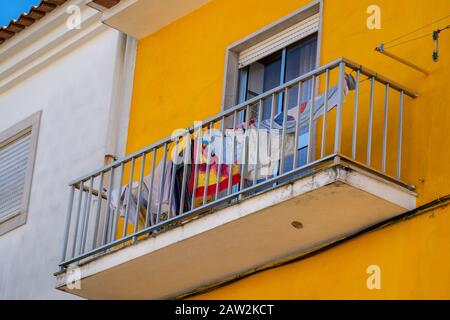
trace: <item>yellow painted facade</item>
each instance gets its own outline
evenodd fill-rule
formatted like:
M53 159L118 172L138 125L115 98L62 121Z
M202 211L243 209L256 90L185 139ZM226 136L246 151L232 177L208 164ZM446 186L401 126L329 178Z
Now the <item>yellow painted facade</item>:
M447 131L450 120L450 31L442 32L440 38L440 60L436 64L430 59L435 45L429 36L392 49L397 54L431 71L431 75L426 76L374 51L376 46L450 14L450 1L446 0L323 0L322 40L319 44L321 65L343 56L359 63L419 92L420 97L405 103L403 180L416 186L420 205L450 193L450 136ZM140 41L138 47L133 97L128 135L127 152L131 153L171 134L174 129L186 127L221 111L225 56L228 46L309 3L309 0L212 0L211 2ZM310 258L285 266L259 273L197 297L206 299L239 298L310 298L314 299L347 298L450 298L450 208L444 207L358 238ZM366 286L366 267L373 263L382 267L382 290L368 290ZM368 5L377 4L381 9L381 30L369 30L366 25ZM409 39L426 34L449 23L448 19L410 35ZM343 129L344 152L348 152L351 130ZM345 125L351 125L352 114L344 111ZM374 131L379 131L382 121L381 116L375 119ZM358 129L363 137L368 125L361 121ZM374 146L374 156L381 154L381 146ZM357 157L363 157L364 149L360 147ZM396 158L388 158L388 163L394 163ZM359 141L358 147L363 146L366 141ZM362 97L361 104L363 108L366 97Z
M423 215L378 231L364 235L339 246L298 262L259 273L208 293L195 297L195 299L450 299L450 244L448 230L450 226L450 206ZM366 283L369 276L366 271L371 264L381 267L381 290L368 290Z

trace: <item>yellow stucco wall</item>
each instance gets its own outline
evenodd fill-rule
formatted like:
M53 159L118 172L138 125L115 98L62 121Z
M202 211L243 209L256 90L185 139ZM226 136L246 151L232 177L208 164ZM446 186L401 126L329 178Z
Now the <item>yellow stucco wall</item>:
M431 56L434 46L430 36L393 49L395 53L431 71L428 77L375 52L374 48L382 42L386 42L437 19L450 14L450 0L324 0L323 33L320 61L321 65L342 55L419 92L420 98L407 102L405 111L403 179L417 187L419 205L450 192L449 178L450 138L447 125L450 121L450 96L449 92L450 66L450 30L441 34L440 45L441 57L439 63L432 62ZM130 153L171 134L174 129L192 125L194 121L212 116L221 110L223 76L226 47L238 40L304 6L309 0L215 0L144 39L139 43L127 149ZM438 209L434 215L427 214L367 235L306 260L255 275L200 297L207 298L450 298L450 222L450 209ZM365 268L370 264L381 265L383 273L383 290L370 292L365 286ZM366 26L367 6L378 4L382 11L382 30L368 30ZM446 21L417 32L411 38L425 34L450 22ZM344 151L348 151L348 142L350 130L344 130ZM360 122L359 129L362 136L366 131L368 126ZM375 156L380 153L381 145L373 147ZM374 130L378 130L382 118L377 118ZM343 113L348 121L353 115ZM389 158L389 163L395 163L395 158ZM360 149L359 156L363 156L364 150Z
M361 236L341 245L304 260L256 274L229 285L193 298L197 299L450 299L450 244L448 231L450 227L450 207L445 207L378 231ZM366 283L369 276L366 272L367 266L376 265L381 268L381 290L368 290Z

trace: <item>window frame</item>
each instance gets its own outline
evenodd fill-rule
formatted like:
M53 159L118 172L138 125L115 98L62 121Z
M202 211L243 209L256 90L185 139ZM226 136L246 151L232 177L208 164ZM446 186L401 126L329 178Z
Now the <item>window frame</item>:
M323 14L323 0L315 0L290 14L271 24L232 44L227 48L226 53L224 76L224 83L222 97L222 104L221 109L223 111L236 105L238 101L239 77L239 54L243 51L253 46L290 27L315 14L319 13L319 28L317 38L316 68L320 66L322 36Z
M31 190L37 146L39 132L40 122L42 111L40 111L35 113L0 133L0 148L19 139L29 132L30 132L30 151L26 172L23 197L21 201L21 208L18 212L11 213L4 217L0 218L0 236L5 234L25 224L27 220Z
M254 46L283 31L316 14L319 14L319 28L317 32L317 37L316 68L320 67L321 63L323 23L323 14L324 0L314 0L304 6L288 15L262 28L227 47L225 61L221 111L224 111L238 104L240 79L239 74L239 56L241 52ZM316 136L317 124L314 120L312 131L314 132L311 143L314 145L316 144ZM319 92L317 84L315 87L315 96ZM315 148L312 148L312 157L315 158Z

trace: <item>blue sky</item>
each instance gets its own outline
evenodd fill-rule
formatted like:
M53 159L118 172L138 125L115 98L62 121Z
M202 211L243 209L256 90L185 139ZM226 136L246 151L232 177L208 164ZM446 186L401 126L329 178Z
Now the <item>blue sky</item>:
M10 20L18 18L20 14L24 12L28 12L31 6L40 4L40 0L0 0L0 26L8 25Z

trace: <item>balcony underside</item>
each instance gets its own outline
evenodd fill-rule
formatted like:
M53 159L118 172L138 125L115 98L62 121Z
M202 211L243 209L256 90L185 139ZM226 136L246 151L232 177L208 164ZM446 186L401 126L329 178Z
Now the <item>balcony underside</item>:
M207 286L264 265L298 255L343 237L414 208L416 195L408 189L380 176L349 164L342 163L331 165L287 184L279 186L207 215L201 216L183 225L138 243L96 258L80 266L82 279L80 290L69 290L66 285L66 273L57 275L58 289L91 299L152 299L171 298L203 286ZM302 225L299 229L292 226L294 220Z
M97 9L103 11L103 20L105 24L138 39L141 39L195 10L210 1L208 0L122 0L113 6L109 9L95 3L102 3L106 1L91 1L90 5Z

